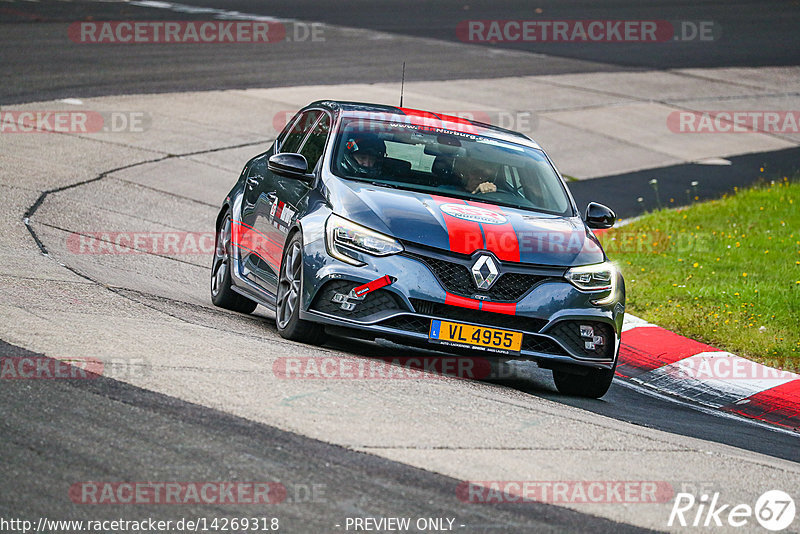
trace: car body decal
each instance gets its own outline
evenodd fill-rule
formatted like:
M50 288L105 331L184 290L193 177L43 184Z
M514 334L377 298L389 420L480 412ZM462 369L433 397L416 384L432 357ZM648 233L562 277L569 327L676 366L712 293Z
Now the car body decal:
M477 250L487 250L491 252L501 261L520 262L520 250L518 237L512 223L500 207L488 205L472 201L460 201L454 198L432 195L432 199L436 202L442 215L448 235L451 252L470 255ZM465 206L464 210L457 209L458 206Z
M269 238L264 234L256 230L252 227L241 221L233 221L231 234L232 243L240 249L245 250L254 254L269 264L277 270L279 266L273 258L280 258L282 253L282 246Z

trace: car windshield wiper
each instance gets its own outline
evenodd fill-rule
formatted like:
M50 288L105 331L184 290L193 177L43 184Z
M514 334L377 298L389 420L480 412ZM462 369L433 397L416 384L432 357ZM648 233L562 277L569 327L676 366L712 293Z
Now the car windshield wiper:
M398 185L390 183L378 181L376 180L366 180L369 184L375 185L393 188L398 189L404 189Z

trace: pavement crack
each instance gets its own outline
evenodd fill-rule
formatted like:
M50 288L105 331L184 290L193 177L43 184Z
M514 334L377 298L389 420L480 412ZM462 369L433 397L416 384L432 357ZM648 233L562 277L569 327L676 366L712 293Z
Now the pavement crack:
M23 216L23 222L27 228L43 255L50 257L47 249L32 227L30 220L49 195L97 182L105 178L114 173L144 165L172 159L196 155L212 153L246 147L267 142L263 140L250 142L178 154L169 154L156 158L148 159L114 168L101 173L96 177L84 180L67 185L43 191L37 199L26 211Z
M269 141L260 140L250 142L224 146L178 154L167 154L160 157L148 159L124 165L102 172L95 177L79 181L74 183L43 191L32 205L30 205L23 215L22 220L31 236L43 255L51 259L77 276L106 289L126 299L137 303L185 323L208 328L213 328L185 318L156 307L146 302L137 300L127 295L118 288L114 288L97 280L75 268L52 257L47 248L33 227L31 219L42 205L48 196L71 189L98 182L117 172L149 164L177 158L213 153L256 145Z

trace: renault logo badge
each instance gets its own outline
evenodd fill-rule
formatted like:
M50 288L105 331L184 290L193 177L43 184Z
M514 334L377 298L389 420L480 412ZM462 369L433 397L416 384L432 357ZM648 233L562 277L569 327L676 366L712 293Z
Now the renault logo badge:
M471 272L476 285L478 289L485 290L490 289L499 275L498 267L492 257L487 255L481 255L471 267Z

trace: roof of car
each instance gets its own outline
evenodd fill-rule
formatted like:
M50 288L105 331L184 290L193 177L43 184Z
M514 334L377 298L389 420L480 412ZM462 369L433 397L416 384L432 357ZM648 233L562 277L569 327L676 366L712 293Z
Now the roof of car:
M377 120L386 120L404 122L421 126L449 130L504 140L536 148L540 148L536 142L521 133L506 129L458 115L437 113L410 108L369 103L333 100L320 100L309 104L306 108L320 107L325 108L338 115L346 117L369 118ZM472 115L476 112L465 113L460 115Z

